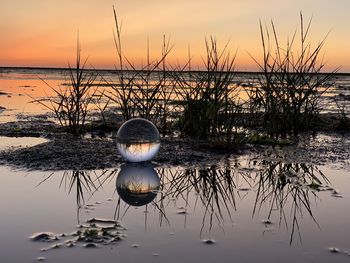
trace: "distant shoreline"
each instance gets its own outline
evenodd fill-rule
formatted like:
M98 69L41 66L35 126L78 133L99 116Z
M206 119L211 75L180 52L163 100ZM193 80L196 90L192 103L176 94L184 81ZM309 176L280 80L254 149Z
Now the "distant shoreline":
M7 73L2 71L29 70L55 71L68 71L72 69L74 70L74 68L62 67L34 67L16 66L10 67L12 66L8 66L4 67L0 67L0 73ZM232 73L237 74L243 74L252 75L257 74L259 75L264 73L257 71L235 71ZM318 74L321 74L319 75L328 74L333 74L336 76L350 76L350 72L338 72L334 73L330 72L323 72ZM118 72L121 70L113 69L93 69L87 68L86 71L90 71L109 72ZM195 70L187 71L189 70L185 70L183 71L179 71L177 72L188 73L198 73L205 72L205 70ZM134 72L135 70L129 70L125 69L124 72ZM166 72L175 72L170 70L166 70ZM147 70L143 70L139 69L141 70L136 70L142 72ZM155 72L162 72L162 70L158 70L160 71L152 71Z

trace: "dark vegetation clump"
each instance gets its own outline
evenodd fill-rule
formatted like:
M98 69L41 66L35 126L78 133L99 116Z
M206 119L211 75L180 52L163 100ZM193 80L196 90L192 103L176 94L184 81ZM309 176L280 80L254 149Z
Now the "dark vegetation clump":
M308 38L311 21L305 27L302 14L300 16L300 28L299 37L297 31L287 42L286 46L282 48L274 23L271 21L271 28L264 28L260 22L261 37L263 50L263 62L255 60L259 67L261 72L261 77L259 80L259 85L248 90L250 109L256 113L261 113L260 126L261 130L270 136L275 137L290 135L296 135L301 131L313 131L316 126L321 108L320 102L320 98L332 84L332 79L336 71L327 74L322 72L324 65L322 57L322 49L324 45L325 39L313 48L308 41Z

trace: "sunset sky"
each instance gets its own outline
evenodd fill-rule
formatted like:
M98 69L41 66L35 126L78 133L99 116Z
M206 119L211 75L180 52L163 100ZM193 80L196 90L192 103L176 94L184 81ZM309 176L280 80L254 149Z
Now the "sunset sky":
M26 66L65 67L68 61L74 61L76 40L78 29L82 48L82 56L89 56L90 63L97 68L112 68L117 59L113 41L113 28L114 24L112 6L115 5L119 16L123 22L122 37L125 54L136 63L146 59L147 37L150 41L151 57L160 56L163 33L169 37L174 48L168 61L183 63L187 58L187 50L190 45L194 65L200 65L201 57L204 53L204 39L211 35L215 36L222 47L229 39L232 52L238 49L237 68L241 70L253 70L257 68L247 52L258 58L261 57L259 26L259 19L267 23L273 19L282 40L286 40L299 25L299 11L303 12L305 18L313 17L310 39L314 46L331 30L324 49L328 71L340 65L342 72L350 72L350 0L344 0L190 0L175 0L171 1L157 0L77 0L73 1L63 0L1 0L0 7L0 66Z

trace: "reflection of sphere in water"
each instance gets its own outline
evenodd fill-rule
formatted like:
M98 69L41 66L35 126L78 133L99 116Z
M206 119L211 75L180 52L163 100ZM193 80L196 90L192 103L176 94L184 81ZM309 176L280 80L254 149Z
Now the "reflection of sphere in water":
M117 146L120 153L127 161L132 162L139 162L148 161L154 158L159 150L160 144L160 136L158 131L155 125L151 122L145 119L140 118L136 118L128 121L123 124L118 131L117 136Z
M145 205L149 203L156 197L160 184L160 179L157 174L153 167L149 164L145 165L141 164L127 164L122 166L121 170L118 175L116 183L117 192L121 199L128 204L134 206L141 206Z

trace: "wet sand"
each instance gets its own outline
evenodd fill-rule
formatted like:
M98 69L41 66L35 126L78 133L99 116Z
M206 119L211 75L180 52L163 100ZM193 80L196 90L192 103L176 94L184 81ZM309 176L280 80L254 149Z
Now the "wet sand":
M307 135L301 136L298 142L289 146L269 146L246 144L234 151L224 152L209 148L206 142L179 138L162 138L160 151L154 159L154 163L165 166L177 165L181 166L212 165L219 165L235 159L244 154L249 154L255 158L277 159L294 162L303 162L318 165L337 163L345 169L350 169L350 154L349 150L350 140L350 134L327 133L321 133L314 137ZM78 138L64 134L60 128L55 129L55 125L43 123L41 127L38 123L26 125L22 122L22 129L19 136L40 136L45 138L42 143L28 147L21 147L5 149L0 151L0 163L29 169L50 170L83 169L83 170L119 167L124 161L118 151L113 133L106 137L94 137ZM16 126L16 122L9 125L0 125L0 135L17 135L9 132ZM6 136L1 139L6 141Z

